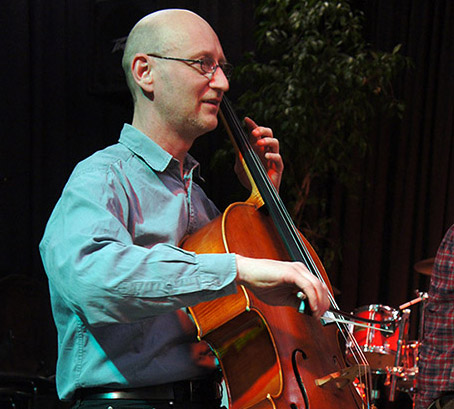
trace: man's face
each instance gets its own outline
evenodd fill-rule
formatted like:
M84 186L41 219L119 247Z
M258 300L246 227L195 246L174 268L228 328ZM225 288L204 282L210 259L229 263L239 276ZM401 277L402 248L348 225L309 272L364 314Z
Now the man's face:
M178 133L181 137L193 139L214 129L218 122L217 115L222 97L229 87L229 83L222 70L218 68L214 75L204 73L201 69L200 64L158 59L154 58L154 103L162 123ZM218 63L226 62L222 48L216 35L208 25L196 19L192 24L187 24L180 28L177 33L173 32L170 40L172 51L167 52L165 56L192 59L200 59L204 57L211 57Z

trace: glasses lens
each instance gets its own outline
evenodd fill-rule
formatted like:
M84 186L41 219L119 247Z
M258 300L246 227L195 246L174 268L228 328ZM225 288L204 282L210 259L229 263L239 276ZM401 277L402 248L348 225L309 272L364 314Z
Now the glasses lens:
M209 57L207 57L201 60L201 67L203 72L209 74L214 74L218 66L219 67L220 67L224 73L224 75L228 78L230 77L233 71L233 67L231 64L227 63L222 63L218 65L215 60Z
M225 64L220 64L220 66L222 70L223 71L225 76L229 79L233 73L233 65L232 65L228 63L223 63Z
M203 72L209 74L213 74L216 69L217 65L215 61L212 58L206 57L201 60L201 67Z

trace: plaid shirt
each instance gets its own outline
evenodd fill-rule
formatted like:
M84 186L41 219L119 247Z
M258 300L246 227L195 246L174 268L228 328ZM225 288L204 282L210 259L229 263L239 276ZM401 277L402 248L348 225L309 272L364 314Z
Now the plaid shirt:
M454 391L454 224L446 234L438 250L435 260L430 286L428 302L425 309L424 333L420 348L419 359L418 389L415 409L427 408L431 402L440 396L443 392Z

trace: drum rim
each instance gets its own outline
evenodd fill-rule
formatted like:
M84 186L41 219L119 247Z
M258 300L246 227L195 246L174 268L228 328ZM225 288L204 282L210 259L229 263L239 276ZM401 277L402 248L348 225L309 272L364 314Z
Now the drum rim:
M356 312L378 312L382 310L384 310L389 312L394 315L397 310L396 309L386 305L382 304L368 304L370 305L365 305L358 307L353 311Z

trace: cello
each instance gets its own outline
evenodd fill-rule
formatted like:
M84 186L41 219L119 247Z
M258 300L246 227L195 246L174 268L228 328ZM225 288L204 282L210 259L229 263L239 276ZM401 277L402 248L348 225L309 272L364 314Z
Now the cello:
M370 373L366 359L347 328L339 323L326 325L323 321L289 307L267 305L243 286L238 286L238 293L188 307L196 325L199 339L208 342L218 359L223 373L231 409L321 409L336 408L357 409L370 407L368 393L370 381ZM330 292L331 311L337 310L327 274L320 260L310 244L296 228L271 182L263 165L251 145L228 99L224 96L221 106L220 117L230 137L239 150L244 167L252 186L252 192L247 202L233 203L217 218L194 234L185 238L181 244L184 249L201 253L219 253L230 252L250 257L303 262L311 272L328 285ZM353 346L349 352L354 358L356 365L347 366L339 342L342 337Z

